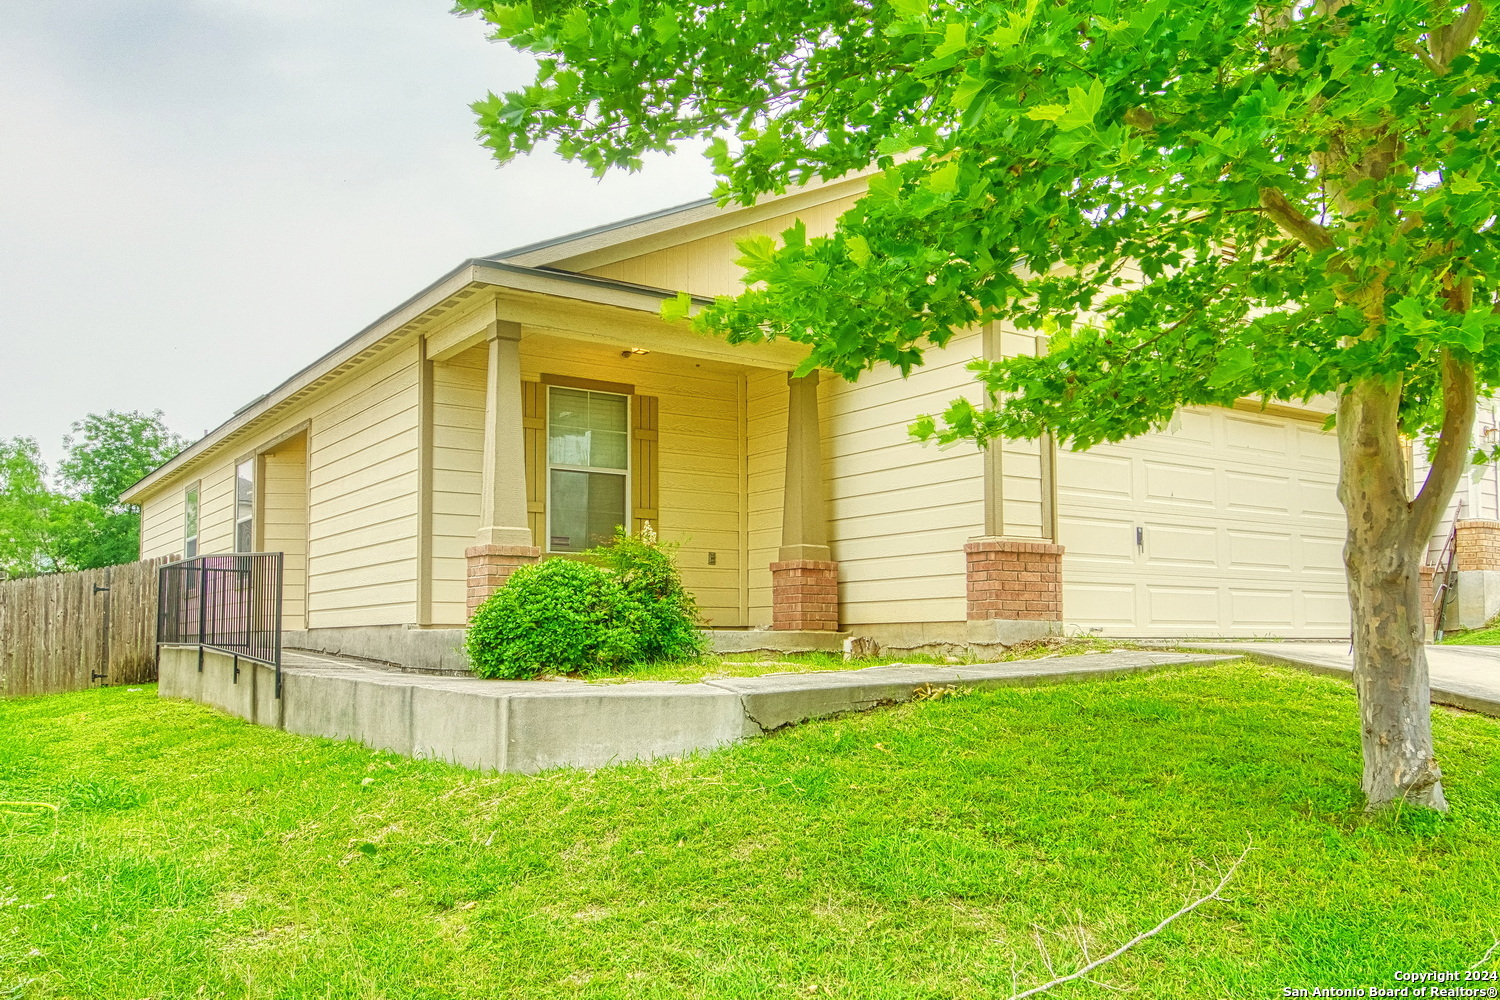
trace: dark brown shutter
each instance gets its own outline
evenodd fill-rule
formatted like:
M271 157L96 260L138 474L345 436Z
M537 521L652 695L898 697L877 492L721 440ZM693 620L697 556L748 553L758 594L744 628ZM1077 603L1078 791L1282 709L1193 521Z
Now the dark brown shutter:
M547 482L546 387L538 382L522 381L522 391L525 471L528 517L533 543L546 552L546 498Z
M632 530L639 533L648 521L659 532L659 398L635 394L632 398L632 450L631 461L632 491Z

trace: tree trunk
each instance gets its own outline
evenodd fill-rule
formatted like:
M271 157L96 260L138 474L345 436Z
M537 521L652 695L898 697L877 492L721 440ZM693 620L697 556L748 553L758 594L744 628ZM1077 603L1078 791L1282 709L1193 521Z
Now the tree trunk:
M1420 589L1420 567L1430 529L1407 500L1407 483L1397 420L1401 391L1400 381L1367 379L1349 386L1340 400L1337 423L1341 457L1340 498L1349 518L1345 554L1353 629L1354 673L1360 712L1363 755L1363 787L1370 810L1397 803L1447 810L1432 741L1429 678L1425 650L1425 626ZM1426 486L1439 488L1444 509L1454 484L1442 489L1446 474Z

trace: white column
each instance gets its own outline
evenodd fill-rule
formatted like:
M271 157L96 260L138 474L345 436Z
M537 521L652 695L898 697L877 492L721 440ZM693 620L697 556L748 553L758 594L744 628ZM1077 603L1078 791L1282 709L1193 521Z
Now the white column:
M476 541L480 545L533 546L527 510L524 453L524 438L519 349L520 327L516 323L496 322L489 326L485 432L479 528Z
M815 370L804 377L788 377L789 399L782 537L778 560L830 560L830 553L817 391L819 373Z

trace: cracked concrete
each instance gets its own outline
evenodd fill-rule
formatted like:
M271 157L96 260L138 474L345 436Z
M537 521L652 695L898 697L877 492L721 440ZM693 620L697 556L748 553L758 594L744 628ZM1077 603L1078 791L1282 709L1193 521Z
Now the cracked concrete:
M243 661L236 680L231 656L206 651L200 673L197 647L162 647L159 695L197 700L249 721L303 735L356 740L368 746L479 769L531 773L558 767L594 768L620 762L679 756L757 737L805 721L911 700L920 688L984 688L1105 677L1237 659L1237 654L1120 651L1000 663L944 666L898 665L829 672L772 674L746 678L712 678L694 683L640 681L599 685L579 680L507 681L402 673L343 656L299 651L285 653L282 699L273 700L274 670Z

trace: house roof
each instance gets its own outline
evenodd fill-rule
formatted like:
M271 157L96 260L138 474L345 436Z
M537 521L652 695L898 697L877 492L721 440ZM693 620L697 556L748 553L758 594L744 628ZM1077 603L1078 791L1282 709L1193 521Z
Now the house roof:
M637 253L672 240L671 231L689 227L722 231L843 195L866 181L869 170L832 181L815 181L784 193L763 198L753 206L720 206L714 198L706 198L481 257L467 259L271 390L250 401L219 426L125 491L121 498L130 503L196 459L214 451L234 435L365 354L380 350L380 344L472 282L658 314L661 300L676 297L677 291L585 274L558 264L592 267L599 262ZM800 349L784 342L772 353L788 355ZM692 295L695 306L709 305L711 299Z
M379 344L471 284L493 286L525 293L537 293L657 314L663 300L676 297L676 291L545 267L530 267L480 258L466 260L270 390L235 411L230 418L123 492L122 499L129 503L192 461L214 450L227 439L283 403L304 392L360 356L378 349ZM694 305L707 305L710 300L694 296Z
M502 251L479 259L523 264L536 263L532 258L562 259L573 254L579 244L595 242L597 237L608 235L613 243L629 236L623 230L639 229L655 231L658 227L651 224L670 219L673 227L687 221L675 217L686 214L698 215L703 209L717 209L717 201L713 198L706 198L596 226ZM712 215L718 211L711 211L703 214Z

